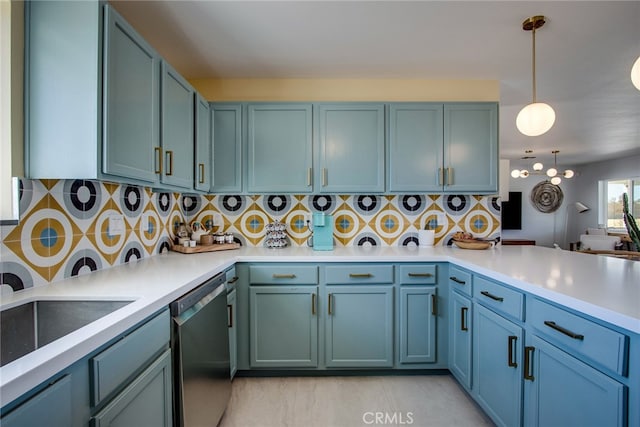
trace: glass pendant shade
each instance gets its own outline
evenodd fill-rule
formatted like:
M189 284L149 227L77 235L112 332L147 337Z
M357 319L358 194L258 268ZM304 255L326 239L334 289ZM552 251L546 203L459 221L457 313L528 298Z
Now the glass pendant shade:
M555 185L559 185L561 182L561 178L557 176L554 176L550 181L551 183Z
M526 105L518 114L516 120L516 125L519 131L525 135L530 136L538 136L544 134L553 126L556 117L555 112L551 106L545 103L537 102Z
M639 90L640 90L640 57L637 58L632 68L631 73L631 79L634 86Z
M573 171L569 169L567 170L565 170L563 174L564 177L570 179L568 178L572 178L574 175L574 171Z
M520 177L523 178L527 178L529 176L529 172L526 170L524 169L520 171Z
M548 177L555 177L557 174L557 170L554 168L549 168L546 173Z
M539 171L543 169L543 164L539 162L538 162L533 165L533 169L536 171Z
M519 178L520 176L520 170L516 169L515 169L511 171L511 177L515 178Z

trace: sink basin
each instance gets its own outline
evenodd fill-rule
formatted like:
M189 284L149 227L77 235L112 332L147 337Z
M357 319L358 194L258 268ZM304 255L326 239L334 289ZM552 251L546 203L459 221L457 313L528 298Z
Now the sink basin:
M36 300L0 312L0 366L7 364L80 328L113 312L132 302L131 300L96 300L92 301L82 300Z

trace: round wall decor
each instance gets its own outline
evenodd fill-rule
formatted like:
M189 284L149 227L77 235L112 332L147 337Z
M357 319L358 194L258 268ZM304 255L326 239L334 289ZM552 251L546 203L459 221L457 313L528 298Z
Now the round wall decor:
M544 213L551 213L556 211L561 206L563 199L563 193L560 187L547 181L542 181L534 186L531 192L530 198L532 203L537 210Z

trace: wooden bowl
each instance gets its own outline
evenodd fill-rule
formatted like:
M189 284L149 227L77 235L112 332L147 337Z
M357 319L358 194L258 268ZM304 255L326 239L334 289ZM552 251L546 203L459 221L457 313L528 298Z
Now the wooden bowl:
M455 245L462 249L481 250L487 249L491 246L491 242L482 241L468 240L454 240Z

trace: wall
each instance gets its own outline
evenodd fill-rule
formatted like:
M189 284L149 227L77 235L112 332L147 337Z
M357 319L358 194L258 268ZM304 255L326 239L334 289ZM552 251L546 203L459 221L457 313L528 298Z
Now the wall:
M479 237L496 238L500 236L500 218L498 198L489 196L436 195L223 195L182 196L176 193L155 193L146 188L93 181L69 180L23 180L20 200L21 220L17 226L0 226L0 285L6 292L54 282L70 277L156 255L169 249L177 224L198 221L215 231L233 232L236 240L247 246L263 246L265 241L265 225L276 220L286 223L290 246L304 246L310 233L303 220L312 212L322 211L335 214L334 242L338 246L417 246L417 230L436 225L436 246L450 243L450 235L457 231L468 231ZM125 232L119 235L109 232L109 215L122 215L125 222ZM149 226L144 228L142 219L148 219ZM438 217L444 219L438 225Z
M189 81L199 93L210 101L384 101L388 102L407 101L438 102L447 101L500 101L499 82L496 80L435 80L413 79L193 79Z

